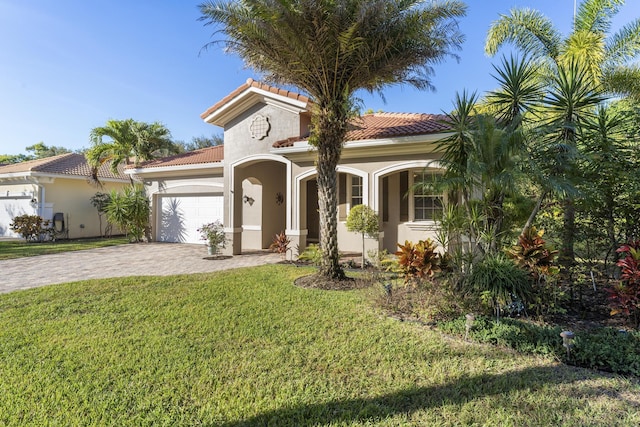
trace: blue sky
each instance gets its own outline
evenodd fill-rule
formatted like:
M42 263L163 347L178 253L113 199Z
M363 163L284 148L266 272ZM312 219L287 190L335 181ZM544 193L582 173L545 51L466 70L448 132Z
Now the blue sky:
M0 154L23 154L25 147L41 141L50 146L62 146L74 150L89 146L89 133L92 128L103 125L108 119L132 119L149 122L159 121L169 127L175 140L191 141L191 137L221 133L221 129L201 122L200 113L242 84L248 77L259 78L252 70L246 69L238 58L224 53L218 47L201 52L201 48L210 40L212 29L199 22L198 1L170 0L0 0ZM489 24L515 6L536 8L551 18L559 29L567 33L571 26L574 0L467 0L468 14L459 24L467 39L460 54L460 62L450 59L436 66L433 81L437 92L418 91L408 86L395 86L385 90L386 103L377 95L360 94L365 107L384 111L438 113L450 110L455 92L465 89L483 92L494 88L491 63L498 63L499 58L487 58L482 51ZM628 0L613 25L619 26L640 16L640 0Z

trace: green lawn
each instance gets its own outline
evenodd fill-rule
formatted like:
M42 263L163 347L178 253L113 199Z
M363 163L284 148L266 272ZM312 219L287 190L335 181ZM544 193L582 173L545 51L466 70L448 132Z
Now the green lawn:
M0 260L10 259L57 253L97 248L128 243L128 238L124 237L117 237L113 238L68 240L61 240L54 242L46 242L40 243L34 242L28 243L23 240L4 240L0 241Z
M549 359L519 355L512 352L451 339L420 325L398 322L373 312L369 299L372 290L343 292L301 289L291 285L294 278L311 270L282 265L217 273L154 278L144 277L91 281L53 286L0 295L0 425L114 425L305 426L513 425L617 425L636 426L640 424L640 385L637 380L564 366Z

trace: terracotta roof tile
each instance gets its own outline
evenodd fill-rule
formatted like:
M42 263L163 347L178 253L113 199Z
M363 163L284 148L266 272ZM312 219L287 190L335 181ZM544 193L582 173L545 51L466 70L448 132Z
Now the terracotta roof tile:
M218 110L248 89L252 87L270 92L279 95L304 102L309 102L309 98L303 95L290 91L271 86L254 80L250 77L246 82L228 95L201 114L200 117L204 119L213 113Z
M126 169L139 168L150 168L170 166L176 166L200 164L215 163L221 162L224 158L224 145L219 145L217 146L209 147L200 149L185 153L144 162L141 163L137 166L129 165Z
M361 116L351 121L346 137L346 141L354 141L431 134L446 131L449 127L443 122L447 117L443 115L405 113L377 113ZM273 146L277 148L291 147L296 142L306 140L308 136L301 136L275 142Z
M47 174L78 176L87 177L91 177L91 169L86 160L84 154L72 153L67 153L56 156L39 159L2 166L0 166L0 175L12 173L37 172ZM98 169L98 178L109 179L119 179L128 180L129 178L123 173L124 165L118 165L119 174L115 174L111 172L109 163L106 163Z

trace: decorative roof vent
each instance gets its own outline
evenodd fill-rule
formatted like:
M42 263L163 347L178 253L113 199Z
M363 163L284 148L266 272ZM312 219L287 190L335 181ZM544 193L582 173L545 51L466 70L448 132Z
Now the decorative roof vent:
M251 134L254 139L261 140L268 136L270 129L271 125L270 125L268 117L264 116L260 114L256 114L251 122L250 129Z

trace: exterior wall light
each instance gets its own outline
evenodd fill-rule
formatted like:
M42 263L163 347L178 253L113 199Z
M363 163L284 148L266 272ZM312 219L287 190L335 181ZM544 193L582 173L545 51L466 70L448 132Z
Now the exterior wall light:
M564 331L560 333L560 335L563 340L563 345L566 349L567 353L567 357L571 356L570 355L571 349L572 348L574 344L573 343L575 336L575 334L571 331Z

